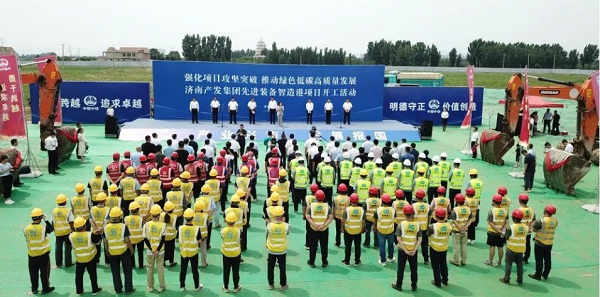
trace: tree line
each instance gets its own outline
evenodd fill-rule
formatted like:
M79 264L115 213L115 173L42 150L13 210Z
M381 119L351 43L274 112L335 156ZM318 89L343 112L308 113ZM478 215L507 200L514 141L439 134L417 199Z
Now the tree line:
M346 51L341 48L337 50L327 48L321 49L310 47L297 47L292 49L278 48L276 42L273 42L271 49L264 49L261 54L265 57L263 61L264 63L277 64L297 64L320 65L340 65L345 64L347 56Z
M151 60L168 60L177 61L182 60L180 53L177 51L171 51L167 54L166 55L162 53L162 52L155 48L152 48L149 50L150 54Z
M430 46L422 42L417 42L413 44L409 41L405 40L399 40L395 42L383 40L369 42L367 46L367 53L364 59L370 64L381 64L391 66L439 66L441 58L441 54L434 43Z
M201 61L224 62L231 61L232 57L232 40L227 36L221 36L211 35L202 37L197 34L186 34L182 40L182 54L185 59L189 61Z

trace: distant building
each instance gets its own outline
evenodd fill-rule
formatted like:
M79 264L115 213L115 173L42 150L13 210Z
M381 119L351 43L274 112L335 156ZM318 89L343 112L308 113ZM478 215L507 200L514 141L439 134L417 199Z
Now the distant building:
M115 61L145 61L151 59L149 49L145 47L122 47L117 50L113 47L109 47L98 60Z
M266 48L266 44L261 37L260 41L258 41L256 48L256 49L254 57L256 59L261 59L265 57L266 56L262 55L263 50L267 49Z
M15 53L14 49L12 47L8 47L0 46L0 55L14 55Z

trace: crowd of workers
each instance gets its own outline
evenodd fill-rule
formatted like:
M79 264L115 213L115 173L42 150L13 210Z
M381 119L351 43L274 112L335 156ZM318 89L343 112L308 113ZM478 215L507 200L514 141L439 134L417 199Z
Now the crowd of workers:
M76 265L75 274L76 294L84 293L83 274L88 271L93 295L103 290L97 283L97 268L104 253L104 265L111 269L115 293L133 293L132 269L147 269L147 291L155 291L154 268L158 275L158 292L165 291L165 266L175 267L176 242L180 253L180 290L185 292L188 263L191 268L195 291L202 290L198 270L209 265L207 255L214 229L220 229L224 292L240 292L240 267L246 250L252 204L261 203L263 217L266 223L267 275L269 290L275 289L274 270L277 265L280 273L279 285L282 291L288 288L286 273L286 254L290 229L290 212L301 212L305 225L305 247L309 252L307 265L315 268L318 249L323 269L329 265L330 223L335 226L334 246L345 248L342 265L361 265L361 246L379 249L379 265L384 266L397 262L397 280L390 286L401 291L406 263L410 266L411 290L417 290L417 267L419 248L424 265L432 265L433 277L431 283L437 287L449 285L447 262L458 267L468 265L468 244L475 241L475 231L480 221L480 204L489 201L481 195L484 185L476 169L462 170L460 158L451 160L444 152L430 159L427 152L418 153L415 145L386 143L383 147L369 138L357 151L357 143L341 143L334 139L326 145L320 145L313 130L302 151L293 135L281 150L276 139L268 139L264 162L259 161L259 150L253 141L246 147L232 146L232 140L220 151L209 139L201 149L191 147L191 154L181 141L179 149L165 156L160 149L141 146L134 160L129 152L113 154L111 164L94 167L94 175L88 182L75 185L75 197L59 194L49 220L40 208L31 210L31 222L24 231L28 247L31 293L38 293L40 279L43 294L55 290L50 284L50 233L55 232L55 264L58 268ZM490 257L484 264L500 267L504 258L505 274L499 281L509 284L513 262L517 268L517 284L523 284L523 264L529 262L531 234L535 234L535 273L528 276L534 279L547 279L551 268L551 250L558 221L554 217L557 209L551 205L544 207L542 218L537 218L526 193L520 193L516 208L504 186L491 199L493 207L486 216L487 241ZM267 196L259 197L256 189L261 169L266 173ZM446 260L452 235L453 255ZM230 288L230 273L234 283Z

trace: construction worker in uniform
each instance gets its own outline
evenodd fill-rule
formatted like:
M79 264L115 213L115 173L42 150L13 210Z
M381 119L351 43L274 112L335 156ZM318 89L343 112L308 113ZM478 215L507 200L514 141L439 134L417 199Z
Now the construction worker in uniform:
M66 207L67 199L66 195L60 193L55 200L58 206L52 210L52 225L56 236L55 245L56 250L55 255L56 268L59 268L63 266L63 254L65 258L65 266L70 267L74 265L72 261L72 248L68 239L68 235L74 230L73 225L74 216L72 211Z
M450 162L447 161L447 157L448 157L446 152L442 152L440 155L440 160L438 164L442 170L441 181L441 185L448 189L449 174L452 168ZM453 199L452 197L449 198ZM450 206L453 207L453 205Z
M183 182L186 186L182 186L182 192L186 193L190 192L186 198L189 203L195 198L199 197L200 190L200 186L198 182L198 174L197 163L194 154L190 154L187 158L188 163L184 167L184 172L181 174L184 175L183 173L187 172L186 177L180 176ZM187 179L187 182L184 182L183 179ZM188 190L188 186L192 187ZM189 182L189 185L186 183Z
M431 200L430 207L430 208L433 212L438 209L442 209L446 210L449 215L451 210L449 199L446 198L446 189L442 186L438 186L437 190L436 188L437 197ZM434 218L432 218L432 222L430 223L435 223Z
M145 222L143 217L139 214L140 206L137 202L133 201L129 206L130 214L124 218L124 224L126 225L129 232L129 240L131 243L133 250L131 254L131 266L134 267L136 266L135 256L134 252L137 248L138 258L138 269L144 269L143 260L144 245L143 236L143 227ZM150 210L148 214L151 220Z
M183 168L181 164L177 162L178 157L178 153L177 152L173 152L171 155L171 159L169 163L169 166L172 170L173 174L173 178L179 178L180 175L183 170Z
M544 214L543 218L536 220L533 226L533 230L535 233L535 244L534 251L536 262L535 274L530 274L529 277L540 281L542 277L547 281L551 268L551 252L553 245L554 235L559 222L552 216L556 214L556 207L553 205L547 205L544 209Z
M150 213L153 219L144 225L143 232L144 241L147 249L147 255L146 259L147 267L147 292L154 292L154 268L156 265L158 272L159 285L158 292L162 292L166 289L166 285L164 275L165 247L166 237L165 233L167 228L165 223L160 220L162 212L160 205L154 205L151 209Z
M162 192L162 185L161 181L159 177L159 170L157 169L152 169L150 172L150 178L146 184L149 186L149 190L148 194L152 199L153 204L159 205L160 207L164 206L164 202Z
M106 200L106 205L110 210L114 207L121 207L122 197L118 196L118 192L119 190L117 185L115 184L111 184L108 188L108 192L109 194Z
M201 189L204 185L207 179L208 173L209 172L208 168L208 164L205 160L205 155L202 151L197 154L197 161L195 162L196 174L198 181L195 185L194 190L194 198L198 198L199 197L201 193ZM193 177L193 172L192 175Z
M207 257L207 248L208 226L208 219L211 214L211 210L206 207L206 203L202 200L197 200L194 204L194 210L193 225L199 228L201 235L202 239L199 243L199 247L201 259L201 267L204 268L208 266Z
M280 177L274 186L279 195L281 202L282 200L282 205L284 209L284 218L286 223L289 223L289 206L290 182L286 180L287 172L285 169L280 169L279 174Z
M250 162L248 154L245 154L241 156L242 162L238 170L240 173L243 168L243 167L247 167L248 171L246 175L249 180L248 183L248 188L246 192L248 193L248 196L246 201L250 202L253 196L254 197L256 198L256 176L257 172L255 167ZM236 185L237 183L237 178L236 180Z
M104 205L107 197L105 193L102 192L97 195L96 199L98 203L98 205L92 207L90 213L91 220L90 221L91 227L91 231L96 234L102 234L104 226L109 214L110 209ZM97 252L95 257L94 262L99 264L100 260L101 252L101 245L102 241L99 241L96 245ZM107 245L104 246L105 254L104 262L105 267L109 267L109 259L107 259Z
M419 171L417 170L419 167L423 167L425 170L425 172L427 172L429 168L429 164L424 160L428 157L423 153L420 153L416 162L415 161L414 169L415 171Z
M247 223L250 224L251 203L246 203L249 201L251 193L251 180L248 176L250 172L249 166L242 166L240 170L240 175L236 177L235 184L236 182L236 189L244 192L244 195L239 198L244 201L245 201L247 206L248 206Z
M438 165L439 161L439 156L433 156L433 165L429 167L426 175L428 178L428 200L430 203L435 196L437 189L441 186L442 174L442 168ZM445 190L444 195L445 197Z
M274 213L275 209L277 206L281 206L280 203L280 198L278 193L277 192L273 192L270 197L268 197L265 201L263 208L263 219L265 219L265 225L272 221L274 218Z
M275 183L279 177L279 166L278 168L280 158L270 158L269 165L269 166L266 171L267 175L267 196L270 196L271 192L270 188L271 188L274 183L275 185Z
M498 188L497 193L498 194L502 196L502 198L501 207L505 209L508 212L510 208L511 200L507 195L507 188L503 186L502 186Z
M214 212L214 220L216 221L214 225L215 228L221 228L219 221L220 212L219 211L220 207L219 200L220 202L222 189L221 186L221 182L217 178L218 173L216 169L211 169L209 173L210 178L206 181L205 185L207 185L210 190L208 194L208 197L212 198L215 204L219 204L219 207L217 207L217 211ZM209 236L208 243L210 243L210 235ZM207 245L210 246L210 244ZM210 230L209 233L210 234Z
M97 234L86 230L87 219L80 217L76 217L74 224L75 231L68 236L75 253L76 259L76 267L75 276L76 294L80 295L84 293L83 280L84 273L87 269L90 278L92 290L92 294L95 295L102 291L97 282L97 266L94 260L97 252L95 245L102 240L101 233Z
M413 203L413 208L415 212L415 221L419 223L422 234L422 238L421 245L422 255L424 259L424 264L427 265L429 264L429 237L427 233L429 226L429 219L431 212L430 205L425 202L424 199L426 197L426 193L424 189L420 189L415 192L416 202Z
M298 207L302 202L307 195L306 188L308 184L309 174L309 170L304 165L304 158L300 156L296 159L298 164L296 168L291 171L291 177L294 181L294 190L292 198L294 205L294 212L297 213L298 211ZM292 163L294 160L290 163L290 168L292 167Z
M459 193L455 197L456 206L451 211L453 246L453 259L448 262L456 266L462 266L466 265L467 259L467 234L469 226L473 220L471 210L465 203L466 200L464 195Z
M483 182L479 179L478 178L478 171L475 169L471 169L469 170L470 180L467 186L472 188L476 191L474 196L476 199L480 199L483 189Z
M430 238L429 243L433 274L434 272L434 278L431 283L437 287L441 287L441 285L448 286L448 281L447 252L449 245L449 237L451 236L452 226L446 222L447 212L445 209L437 209L434 214L437 221L436 223L432 224L428 227L427 233Z
M342 155L344 159L340 162L338 166L339 168L338 180L338 184L342 184L341 183L345 184L347 188L350 186L350 179L352 171L353 163L348 159L350 159L350 155L348 152L344 152Z
M274 290L274 270L277 262L279 267L280 275L280 290L284 291L288 288L286 272L286 256L288 241L288 237L290 228L289 224L284 221L284 208L281 206L277 206L274 212L274 220L268 223L266 227L267 236L266 243L266 248L268 252L268 256L267 260L268 266L267 276L269 285L268 290Z
M367 156L367 161L363 164L363 168L367 170L368 174L370 175L372 170L377 167L374 159L374 153L369 152Z
M386 167L386 171L387 175L386 176L382 181L381 188L380 186L381 190L380 192L393 196L394 195L397 188L398 182L398 177L393 175L393 171L394 171L392 166L391 164Z
M351 171L349 183L349 193L356 193L356 189L355 188L356 182L360 179L362 170L362 162L360 158L356 158L353 163L354 163L354 166Z
M205 207L203 212L208 213L207 225L207 229L206 250L210 249L211 245L210 245L213 226L213 221L216 217L218 223L218 209L214 200L210 195L211 188L207 183L201 188L202 195L198 198L205 203Z
M187 272L188 262L190 264L193 277L195 291L201 290L204 286L200 282L198 267L198 255L200 243L203 241L202 232L200 231L200 227L193 224L195 216L195 212L189 208L184 211L183 216L185 220L185 224L179 227L178 238L181 254L181 267L179 279L180 283L180 291L185 291L185 281Z
M166 224L165 235L165 242L164 265L167 267L167 260L170 264L168 266L173 267L178 264L174 260L175 244L175 240L177 236L177 216L174 211L175 211L175 206L173 202L167 201L165 204L164 210L161 214L161 221Z
M167 202L171 202L174 207L173 214L175 217L176 222L175 229L176 229L183 224L183 213L184 209L187 204L185 197L185 195L181 189L182 182L178 177L173 180L171 191L167 195Z
M87 188L89 189L90 198L93 205L97 205L96 198L99 193L102 192L106 193L108 189L108 185L106 181L102 179L102 175L103 169L101 166L97 166L94 168L94 172L95 176L88 182Z
M403 212L404 206L408 204L410 204L405 199L405 195L403 191L401 189L397 189L394 194L395 198L396 199L392 202L392 206L395 210L394 226L394 230L397 230L398 226L402 221L406 220L406 218ZM395 239L395 243L397 243L396 238Z
M130 203L134 201L137 196L139 196L140 186L139 182L133 177L135 169L131 166L126 169L125 174L126 172L126 177L122 179L119 185L123 198L122 202L122 206L125 211L125 215L129 215L129 211L128 207Z
M150 186L146 183L140 186L140 196L136 197L134 203L135 201L138 205L138 213L142 218L144 222L146 222L150 220L150 210L154 204L153 199L148 194L150 191Z
M193 200L194 199L193 194L193 190L194 184L190 181L191 175L188 171L183 171L180 176L179 179L180 177L181 184L180 189L183 194L183 198L185 202L185 204L183 204L183 208L189 208L189 207Z
M247 240L247 235L244 231L243 225L246 220L245 214L246 216L245 210L240 206L241 199L237 194L233 194L231 198L231 203L229 207L224 211L224 216L226 217L228 213L232 212L235 213L237 219L234 225L237 228L241 231L240 236L240 247L243 252L242 243ZM240 259L242 264L243 260Z
M34 208L30 214L32 221L29 225L25 227L23 231L27 244L29 273L31 284L31 290L29 294L38 294L39 281L41 278L42 294L47 294L54 291L55 287L50 286L49 278L50 270L50 241L48 235L54 231L53 225L47 220L43 212L40 208ZM43 219L46 224L41 224ZM85 221L83 223L85 226Z
M169 158L165 157L163 160L163 165L159 170L158 168L161 183L162 197L163 201L163 205L164 207L164 202L166 202L166 195L170 190L172 187L172 182L174 178L174 174L172 169L169 165L171 161Z
M92 205L90 198L85 196L85 186L79 182L75 187L75 191L77 195L71 198L71 208L75 217L83 217L86 221L86 230L89 230L90 224L89 220L90 214L90 209Z
M489 259L484 262L490 266L500 267L504 254L503 248L505 241L503 235L506 229L508 213L505 209L500 206L502 198L499 194L495 194L492 199L493 208L489 211L487 219L488 224L487 237L488 235L487 244L490 246L489 251ZM495 248L497 248L499 260L497 262L493 260L495 255Z
M151 172L153 168L154 169L158 169L158 165L156 162L156 155L153 153L149 153L147 157L148 162L147 163L147 172Z
M395 261L394 252L394 228L395 210L392 206L392 202L391 197L387 194L383 194L381 198L381 205L376 210L374 214L374 230L376 230L380 256L378 263L385 268L386 263L391 263ZM386 259L386 246L388 254Z
M247 153L248 157L248 159L247 163L250 169L251 188L251 195L253 200L257 202L257 193L256 188L258 175L256 158L254 157L254 153L250 151L250 152Z
M464 170L460 169L461 159L455 158L453 162L454 169L453 167L448 173L449 191L449 195L451 208L454 207L454 199L457 194L461 193L463 186L465 174L464 175Z
M369 192L371 187L371 183L369 179L368 178L368 170L364 168L360 170L360 178L352 185L355 193L359 196L359 204L360 206L364 206L365 202L370 196Z
M396 230L396 239L398 243L398 264L396 282L391 285L395 290L402 291L402 286L406 264L407 261L410 267L411 275L411 287L412 291L416 291L418 278L417 269L417 252L422 240L422 233L420 230L420 223L414 220L415 214L413 205L406 203L403 208L402 212L406 219L401 222Z
M310 243L311 229L309 222L306 219L306 215L305 215L309 210L312 203L317 201L315 196L317 191L319 191L318 184L314 183L309 187L310 193L310 194L305 197L302 202L302 206L303 220L305 220L305 249L308 250L310 249L309 244Z
M399 181L398 184L400 189L403 191L405 198L410 205L413 201L413 183L415 175L414 171L411 167L411 160L403 160L403 168L400 172L398 177Z
M128 295L136 291L132 283L132 257L134 250L130 238L130 232L126 224L122 223L123 211L119 208L115 207L110 210L110 220L103 228L103 232L105 244L105 249L107 249L110 256L110 266L112 274L114 287L117 294L121 293L123 289L123 284L121 280L121 268L122 266L125 282L125 293Z
M365 238L363 246L370 247L371 239L371 232L375 233L374 234L374 247L377 248L379 247L379 243L376 237L377 231L373 227L375 220L374 216L376 211L381 205L381 199L377 198L378 192L378 188L371 186L368 191L369 198L366 199L363 205L366 215ZM359 202L360 200L360 193L359 195Z
M534 224L536 220L536 216L534 211L531 207L527 205L529 200L529 196L525 193L521 193L518 197L519 203L520 205L519 209L523 212L523 218L521 221L522 223L527 225L529 231L527 235L526 245L526 249L524 254L523 261L527 265L530 257L531 251L531 243L530 245L531 237L531 232L532 234Z
M376 187L379 191L379 195L380 197L382 193L382 189L383 181L386 176L386 172L382 167L382 162L381 158L379 158L375 161L376 167L371 170L370 175L371 185Z
M342 222L343 218L343 214L346 209L350 204L346 185L344 184L338 184L338 194L335 198L333 202L333 208L335 223L336 230L335 239L335 246L339 248L341 243L341 235L343 232L343 227Z
M237 189L235 195L237 195L240 199L239 203L239 207L242 211L244 219L243 220L242 229L241 248L242 252L246 251L247 249L247 234L249 226L248 222L249 212L249 204L246 200L249 194L242 189ZM242 258L242 262L243 264L243 260Z
M149 179L150 175L150 172L153 168L148 169L147 158L144 154L139 157L139 160L141 164L135 167L136 174L135 174L137 179L140 184L141 185L145 184Z
M325 193L325 202L332 206L333 189L335 182L335 170L333 166L331 166L331 159L329 156L325 156L323 165L318 170L317 180L320 185L321 190Z
M428 192L429 188L429 180L425 177L426 171L427 173L425 166L415 166L416 168L417 176L413 181L412 192L413 190L413 204L416 199L416 193L418 190L422 190L426 193ZM422 162L426 164L428 163Z
M471 212L471 216L473 221L468 227L467 238L469 244L474 244L475 240L475 234L476 234L475 230L478 225L479 221L479 209L480 205L479 200L474 197L476 191L472 188L468 187L465 191L466 195L466 206L470 207Z
M392 175L397 178L400 174L400 172L403 168L403 164L397 160L400 158L398 153L394 153L395 154L392 154L393 161L388 165L392 166L393 173Z
M223 156L219 156L216 163L211 170L211 173L214 169L217 173L216 178L220 183L220 196L218 200L215 200L215 202L220 202L221 211L224 212L227 201L228 185L227 180L229 175L227 165Z
M111 183L114 184L119 185L120 181L123 176L124 170L121 165L119 161L120 159L120 153L116 152L112 154L113 160L114 161L110 163L107 167L106 172Z
M307 263L311 268L315 267L314 263L316 258L317 246L320 246L321 251L322 267L325 268L328 266L328 237L329 235L328 226L333 219L333 214L331 209L325 201L325 194L322 190L318 190L315 194L316 202L311 203L308 208L306 214L306 219L310 226L311 230L308 231L310 232L309 243L310 248L309 255L309 259Z
M121 161L121 166L125 169L129 167L134 167L133 161L131 159L131 152L129 151L125 151L123 157L124 155L124 159L125 160Z
M287 168L290 173L290 182L293 186L294 182L293 173L294 173L299 164L299 158L302 157L301 152L299 151L295 151L294 154L294 159L292 159L289 163L288 161L288 166Z
M354 265L358 267L361 263L360 256L361 258L361 238L365 228L365 212L363 208L358 205L359 198L356 193L352 193L349 198L350 204L343 212L342 223L344 230L345 256L342 262L345 266L350 266L350 257L352 245L354 245Z
M237 227L235 225L238 220L235 212L229 212L225 217L226 226L222 228L220 233L222 238L221 251L223 258L223 293L229 293L229 276L232 272L234 287L233 292L236 293L242 290L242 286L239 285L240 276L239 275L239 268L241 261L241 248L240 244L241 234L241 230Z
M503 278L499 278L501 283L510 284L510 278L513 263L515 263L517 267L517 283L522 286L523 282L523 255L525 251L525 243L528 232L529 233L527 224L522 223L523 213L520 209L515 209L512 213L513 224L508 227L504 235L506 242L507 248L505 260L505 273Z

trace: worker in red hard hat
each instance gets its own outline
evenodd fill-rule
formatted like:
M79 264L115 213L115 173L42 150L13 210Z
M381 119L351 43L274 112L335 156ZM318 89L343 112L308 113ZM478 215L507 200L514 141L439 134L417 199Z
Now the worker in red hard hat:
M469 226L467 234L468 243L474 244L475 240L475 230L478 225L479 221L479 205L480 207L479 199L475 198L475 192L474 188L468 187L465 192L466 196L466 205L470 208L471 212L471 216L473 216L473 222Z
M371 233L376 231L372 228L375 221L374 216L375 212L381 205L381 200L377 197L379 192L377 188L373 186L371 186L368 191L368 197L363 205L366 215L366 225L365 238L363 246L370 247L371 237ZM374 247L379 248L378 240L374 236ZM360 194L359 197L360 200Z
M319 189L317 184L314 183L310 185L309 190L310 190L310 194L306 195L302 201L302 208L303 218L306 222L305 227L306 228L305 245L306 250L309 250L310 230L310 225L308 221L307 222L306 217L305 215L309 209L310 205L314 202L316 202L316 198L315 194Z
M502 186L498 188L497 193L502 196L502 198L501 207L505 209L508 212L510 208L511 200L507 195L508 191L506 187Z
M547 205L544 209L544 217L535 221L533 226L533 230L535 233L535 246L534 250L536 262L535 274L530 274L529 277L540 281L542 277L547 281L551 268L551 252L553 245L555 231L558 225L558 221L553 217L556 213L556 207L553 205Z
M276 182L279 178L279 169L280 171L279 164L279 158L271 158L269 161L269 166L266 170L267 176L267 196L270 197L271 193L271 188Z
M358 195L356 193L352 193L349 199L350 205L344 210L341 224L343 225L344 231L345 252L345 256L342 262L345 266L350 266L350 257L352 244L354 246L354 265L358 267L361 263L361 236L365 229L365 212L363 208L358 205L359 199Z
M119 161L120 159L120 155L118 152L114 152L112 156L113 160L107 167L106 173L111 183L118 185L119 185L121 179L124 178L124 174L126 169L122 167Z
M163 160L163 166L159 169L159 173L161 184L162 193L163 199L161 203L158 204L162 206L163 206L165 201L166 201L166 194L170 191L172 187L172 183L175 177L174 176L173 170L170 166L170 164L171 160L169 158L165 157Z
M172 170L173 170L174 178L178 178L182 171L183 173L183 168L181 164L177 161L179 157L179 154L176 152L172 152L171 157L171 159L169 165Z
M442 186L438 186L436 190L437 197L432 199L430 206L433 212L434 211L438 209L445 209L449 215L451 208L450 200L446 197L446 188ZM431 219L434 220L434 218ZM432 223L434 223L433 220Z
M517 282L519 285L523 285L523 255L525 251L525 243L528 232L528 226L522 222L524 215L520 209L515 209L512 213L512 217L513 223L506 229L505 236L507 246L507 250L505 260L505 274L503 278L499 278L501 283L510 284L510 277L512 269L512 264L515 263L517 267Z
M333 214L331 209L325 201L325 193L319 189L315 194L316 202L311 203L305 215L306 219L310 226L309 247L310 247L308 264L311 268L315 267L314 263L316 258L317 246L320 245L322 263L322 267L325 268L328 266L328 237L329 235L328 226L333 219Z
M430 205L425 202L426 193L424 189L418 189L414 194L415 198L417 199L415 203L413 203L413 207L415 211L415 221L419 223L422 237L421 246L422 255L424 259L424 264L427 265L429 264L429 238L427 232L429 225L429 218L431 215L431 210Z
M392 200L389 194L383 194L381 198L381 205L377 209L374 215L374 224L373 228L376 234L379 248L380 258L378 262L381 266L385 267L387 263L391 263L395 261L394 252L394 228L395 210L392 206ZM387 249L387 259L386 256L386 247Z
M456 266L462 266L466 265L467 259L467 234L469 226L474 219L471 210L469 206L465 205L466 199L464 195L460 193L457 193L454 198L456 205L451 212L451 217L453 229L453 259L448 262Z
M411 204L406 200L405 199L406 196L403 191L404 190L398 189L394 192L395 199L392 204L392 206L395 210L395 214L396 214L394 221L394 230L397 230L398 226L402 221L406 220L406 218L403 212L404 206L408 204ZM395 238L395 243L397 243L396 239Z
M346 184L340 183L337 188L338 194L334 199L333 204L333 209L336 229L335 242L335 246L339 248L341 244L341 235L343 232L342 222L344 211L349 207L350 203L348 195L348 190Z
M447 221L447 211L441 208L434 211L434 216L437 222L430 225L427 230L427 234L430 238L429 245L431 257L431 261L434 278L431 283L437 287L441 287L441 285L448 286L448 281L447 252L449 245L449 237L451 236L452 226Z
M505 242L504 234L507 226L507 221L508 213L505 209L501 207L502 196L498 194L494 194L492 200L493 208L488 212L487 223L488 226L487 231L487 244L489 247L489 258L483 262L489 266L500 267L503 259L504 253L503 247ZM494 261L495 249L498 249L498 261Z
M527 236L526 245L526 250L524 254L523 261L527 265L530 257L531 251L531 243L530 245L531 238L531 234L533 230L533 226L536 220L535 212L528 204L529 198L526 193L521 193L518 197L519 202L520 206L519 208L523 213L523 218L521 222L529 227L529 232Z
M414 220L415 214L414 207L406 202L403 208L402 213L406 219L401 222L396 230L396 236L398 244L398 261L396 282L391 285L395 290L402 291L402 286L406 262L409 263L411 274L411 287L412 291L416 291L417 287L418 274L417 273L417 251L422 241L422 232L420 232L420 223Z

